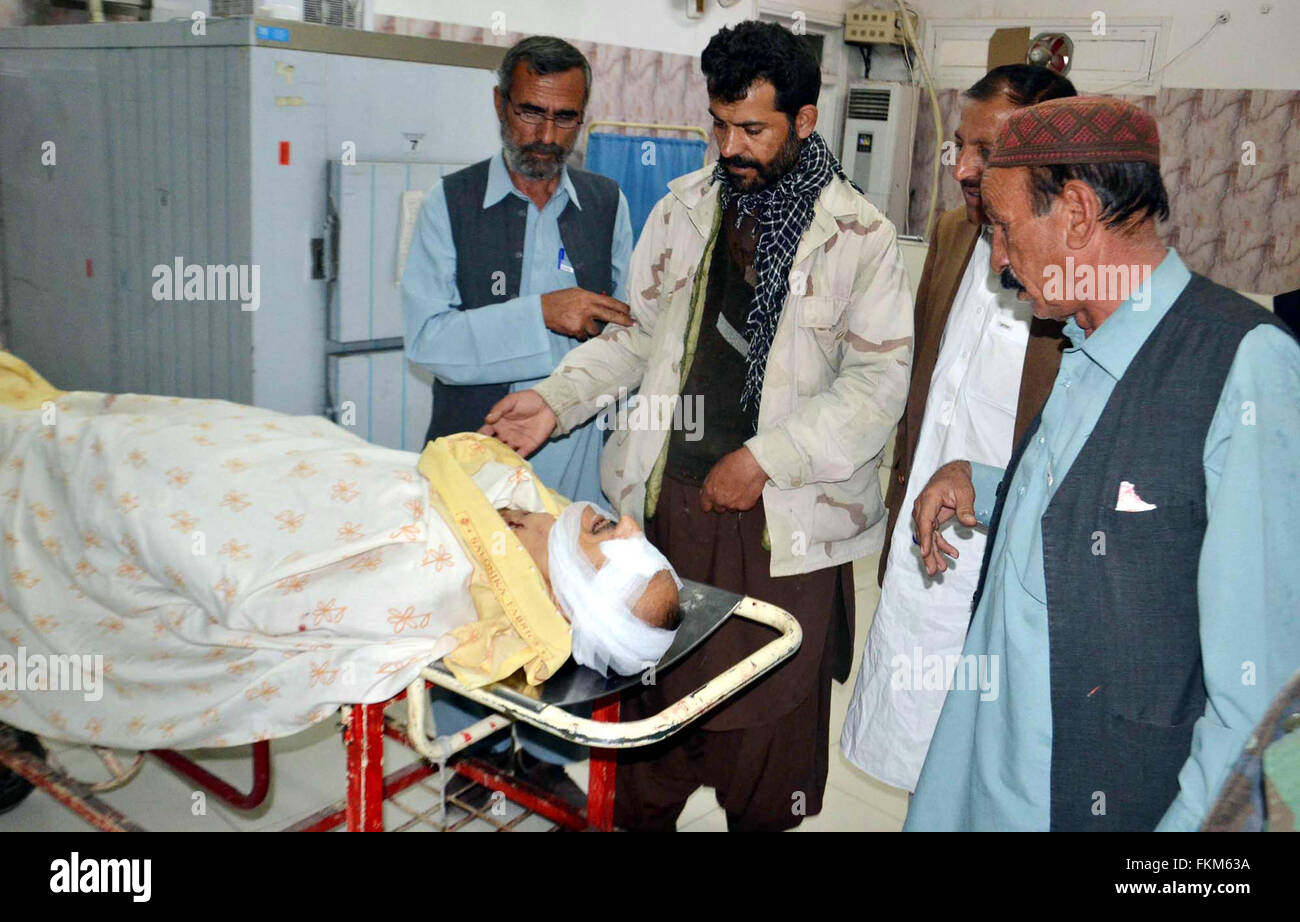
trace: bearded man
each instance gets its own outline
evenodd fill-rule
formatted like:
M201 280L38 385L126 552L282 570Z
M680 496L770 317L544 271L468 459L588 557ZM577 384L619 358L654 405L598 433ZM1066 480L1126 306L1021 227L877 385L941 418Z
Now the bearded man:
M493 97L504 149L493 157L449 175L431 189L421 213L402 282L406 356L429 369L435 374L432 417L426 440L477 429L489 408L510 390L524 388L548 375L569 350L608 323L630 324L623 298L633 239L626 199L611 179L565 166L578 136L590 90L591 74L588 62L579 50L557 37L525 37L505 53ZM545 483L574 500L600 502L598 462L602 439L596 426L585 426L543 449L530 461Z
M574 350L545 382L506 397L488 414L485 430L525 453L582 423L624 391L639 389L636 411L612 416L630 421L611 436L601 461L602 486L619 513L631 515L682 576L775 603L798 618L804 635L799 653L748 690L660 745L619 753L614 819L628 830L672 830L688 797L700 786L713 787L732 830L781 830L819 812L827 777L831 679L845 680L851 663L853 613L852 560L880 549L886 524L877 467L907 397L912 339L912 305L894 228L850 181L816 129L820 66L801 39L774 23L744 22L715 34L701 56L719 162L678 179L652 211L632 261L629 299L634 326L612 327ZM645 676L645 691L623 698L623 720L643 718L689 693L772 638L767 630L728 621L690 657L664 674ZM697 432L676 421L704 420Z
M406 357L434 374L432 417L425 441L478 428L488 408L513 389L525 388L549 374L568 351L606 324L630 324L624 291L633 242L627 201L611 179L565 166L579 133L590 92L591 69L583 54L569 43L547 35L523 38L504 54L493 93L503 150L491 158L446 176L427 193L402 281ZM601 503L598 466L603 433L590 424L547 446L530 460L541 480L574 500ZM586 801L558 764L586 758L586 750L529 727L517 732L526 753L541 760L541 765L520 755L517 767L532 781L578 804ZM442 733L462 729L486 712L479 706L440 692L434 695L434 716Z

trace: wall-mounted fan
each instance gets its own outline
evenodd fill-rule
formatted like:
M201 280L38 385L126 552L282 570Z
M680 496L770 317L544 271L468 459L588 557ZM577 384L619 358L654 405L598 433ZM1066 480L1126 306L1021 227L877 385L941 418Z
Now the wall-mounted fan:
M1073 43L1069 36L1063 33L1041 33L1032 39L1026 55L1026 63L1046 67L1061 75L1067 74L1071 67L1073 56Z

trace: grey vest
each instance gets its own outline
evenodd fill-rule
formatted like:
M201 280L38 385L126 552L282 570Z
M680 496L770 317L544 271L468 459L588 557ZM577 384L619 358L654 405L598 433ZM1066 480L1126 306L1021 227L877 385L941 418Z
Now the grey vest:
M489 173L489 159L444 177L443 184L457 259L456 283L464 311L510 300L519 296L528 203L511 194L486 209L482 206ZM618 184L606 177L568 167L568 173L582 208L570 201L557 220L567 259L575 270L575 285L593 292L613 294L611 252L619 199ZM426 442L448 434L479 429L488 410L509 391L509 382L477 385L449 385L434 379L432 416Z
M1047 598L1052 728L1050 825L1052 830L1152 830L1178 793L1178 773L1189 755L1193 726L1207 704L1199 640L1198 567L1207 519L1203 451L1208 430L1241 338L1265 322L1286 330L1271 314L1234 292L1196 274L1147 339L1112 392L1103 413L1051 501L1041 523ZM1017 447L998 491L975 606L979 604L1007 491L1024 449L1040 427L1039 414ZM1154 510L1121 513L1116 507L1121 481L1128 481Z

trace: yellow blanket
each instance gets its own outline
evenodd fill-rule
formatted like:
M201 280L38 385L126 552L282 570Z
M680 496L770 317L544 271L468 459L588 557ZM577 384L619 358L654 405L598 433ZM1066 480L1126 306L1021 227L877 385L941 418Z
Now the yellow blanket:
M571 654L569 626L554 604L546 584L531 557L471 478L487 462L496 462L526 473L535 480L545 511L556 516L569 502L537 481L530 464L497 440L471 432L438 439L426 446L417 467L430 483L430 502L454 528L476 565L470 589L479 620L454 630L460 645L443 660L461 683L473 689L503 679L522 668L528 685L540 684L556 672Z
M25 362L8 352L0 349L0 405L17 410L37 409L47 401L53 401L64 393L48 383Z

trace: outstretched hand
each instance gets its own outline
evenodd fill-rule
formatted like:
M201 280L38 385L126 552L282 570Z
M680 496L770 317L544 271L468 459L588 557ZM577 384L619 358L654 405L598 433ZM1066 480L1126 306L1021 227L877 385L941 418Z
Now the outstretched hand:
M960 556L958 551L939 534L939 528L955 515L963 526L974 527L978 524L974 511L975 494L970 463L964 460L956 460L938 469L915 500L912 516L926 575L933 577L936 573L946 571L948 564L943 555L956 559Z
M485 418L485 425L478 430L481 434L493 436L525 457L537 450L553 434L558 422L556 415L537 391L529 389L508 394L494 405Z

